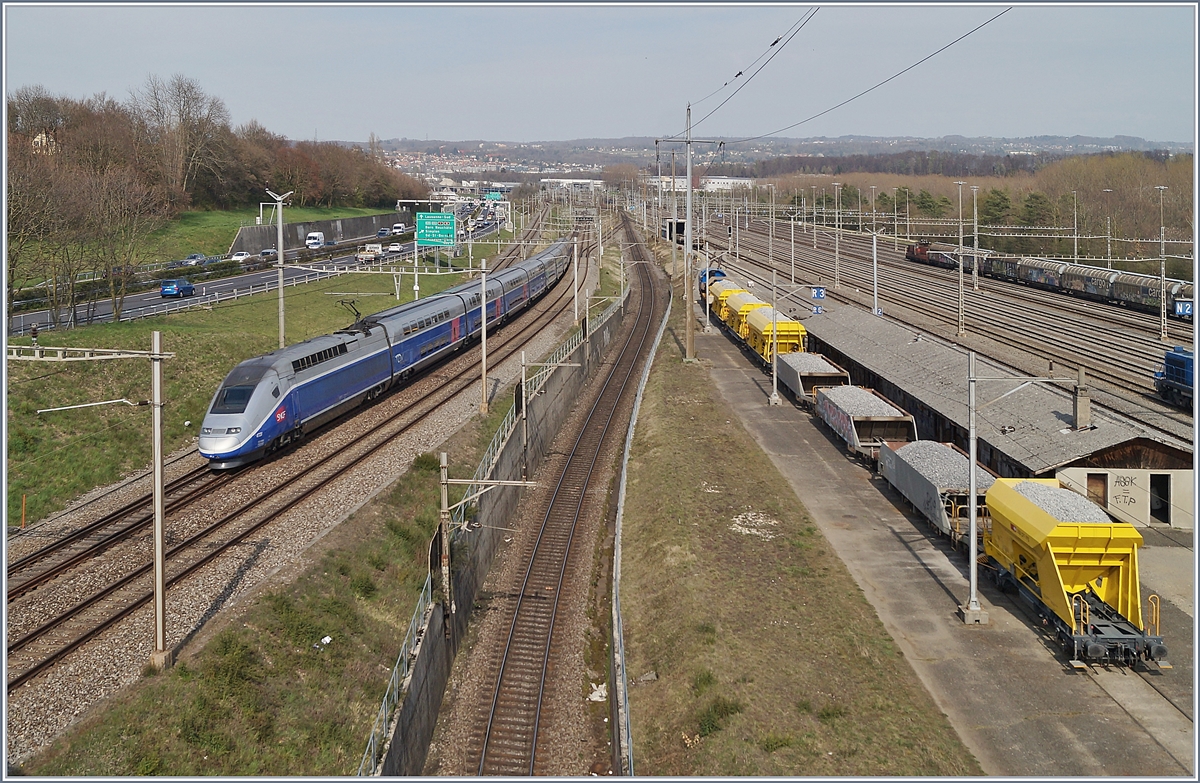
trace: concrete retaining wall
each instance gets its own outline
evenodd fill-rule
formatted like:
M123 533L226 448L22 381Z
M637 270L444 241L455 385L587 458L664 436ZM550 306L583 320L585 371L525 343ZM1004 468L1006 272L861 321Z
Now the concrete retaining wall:
M374 239L379 229L392 227L396 222L404 222L410 229L416 224L411 209L379 215L284 224L284 250L304 249L307 234L316 231L323 232L327 241L339 242ZM229 249L229 253L244 251L256 254L266 248L274 248L278 241L278 225L242 226ZM440 205L434 203L433 210L440 210Z
M471 610L505 532L520 500L518 487L499 487L481 496L473 520L482 524L452 541L453 585L456 611L450 625L450 639L446 638L442 606L434 606L388 748L380 767L383 775L421 775L454 656L466 632ZM531 395L528 405L528 468L530 476L536 471L583 387L601 359L624 320L626 309L621 310L562 361L583 365L579 367L559 367L548 377L542 394ZM521 480L522 476L523 441L520 421L498 454L491 480Z

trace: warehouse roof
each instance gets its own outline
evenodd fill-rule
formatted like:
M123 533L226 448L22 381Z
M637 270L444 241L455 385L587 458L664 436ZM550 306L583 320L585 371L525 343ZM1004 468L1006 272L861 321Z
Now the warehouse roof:
M1065 389L1053 384L1034 383L1008 395L1022 383L1016 380L979 380L976 384L976 423L978 439L1025 466L1036 475L1140 437L1165 442L1151 431L1094 406L1091 412L1092 429L1074 431L1072 386L1075 378L1063 378ZM853 307L841 306L818 315L809 315L801 319L810 334L900 388L942 416L966 429L968 425L968 350ZM976 377L1001 378L1018 375L977 355Z

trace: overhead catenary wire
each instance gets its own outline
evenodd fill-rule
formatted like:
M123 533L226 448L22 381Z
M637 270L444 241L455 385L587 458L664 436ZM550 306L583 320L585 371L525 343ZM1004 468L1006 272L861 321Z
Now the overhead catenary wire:
M721 86L699 100L692 103L693 106L697 106L701 103L719 92L749 71L762 59L771 53L772 48L785 38L790 40L796 30L797 26L801 26L806 23L806 16L810 19L817 9L810 9L786 31L782 34L776 37L763 53L747 66L743 68ZM753 73L743 85L753 78ZM787 40L783 44L786 46Z
M1010 6L986 21L921 59L871 87L831 107L800 121L774 131L755 136L734 140L728 143L742 143L761 139L776 135L809 122L834 111L894 80L905 73L917 67L950 48L1012 10Z

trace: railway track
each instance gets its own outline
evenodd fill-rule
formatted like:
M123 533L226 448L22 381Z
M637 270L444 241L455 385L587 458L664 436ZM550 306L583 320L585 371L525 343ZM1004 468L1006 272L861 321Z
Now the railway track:
M478 744L478 775L536 775L547 751L538 748L539 731L544 722L548 672L553 669L554 631L577 528L596 466L621 402L627 398L631 380L651 346L655 327L663 311L664 301L649 270L644 248L637 244L637 313L630 331L587 414L549 500L511 612L507 635L495 667L496 679L490 702L480 706L487 713L475 740ZM625 232L633 239L626 216Z
M205 467L176 482L181 492L172 505L174 511L212 497L219 488L221 495L246 498L233 509L219 514L196 530L178 532L167 553L167 587L177 584L309 498L335 486L355 466L391 445L460 392L478 383L479 361L452 359L421 376L429 383L411 383L392 395L391 405L379 404L367 409L383 421L366 425L367 435L351 439L350 445L338 445L337 427L355 417L353 413L323 429L299 448L256 466L291 461L302 464L279 482L254 482L257 471L253 468L204 481ZM131 531L103 546L92 542L90 556L77 552L92 533L75 533L29 557L25 573L42 574L50 569L36 564L72 562L46 577L28 576L21 585L38 578L37 586L60 582L68 572L81 587L78 595L63 607L47 612L39 604L32 586L9 599L8 693L13 691L152 600L149 537ZM494 366L516 353L527 340L569 308L573 297L563 278L551 293L515 323L499 331L488 344ZM97 580L89 566L116 559L121 560L120 575L93 589L87 585ZM126 507L144 506L150 502L149 494ZM381 408L398 408L390 415Z

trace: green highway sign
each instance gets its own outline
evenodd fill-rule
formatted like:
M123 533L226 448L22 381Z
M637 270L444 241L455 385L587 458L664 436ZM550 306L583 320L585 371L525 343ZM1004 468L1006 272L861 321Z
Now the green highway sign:
M488 192L484 198L488 200L502 200L502 195L498 192Z
M453 213L433 212L428 213L418 213L416 220L416 243L420 246L438 246L447 247L456 245L456 217Z

